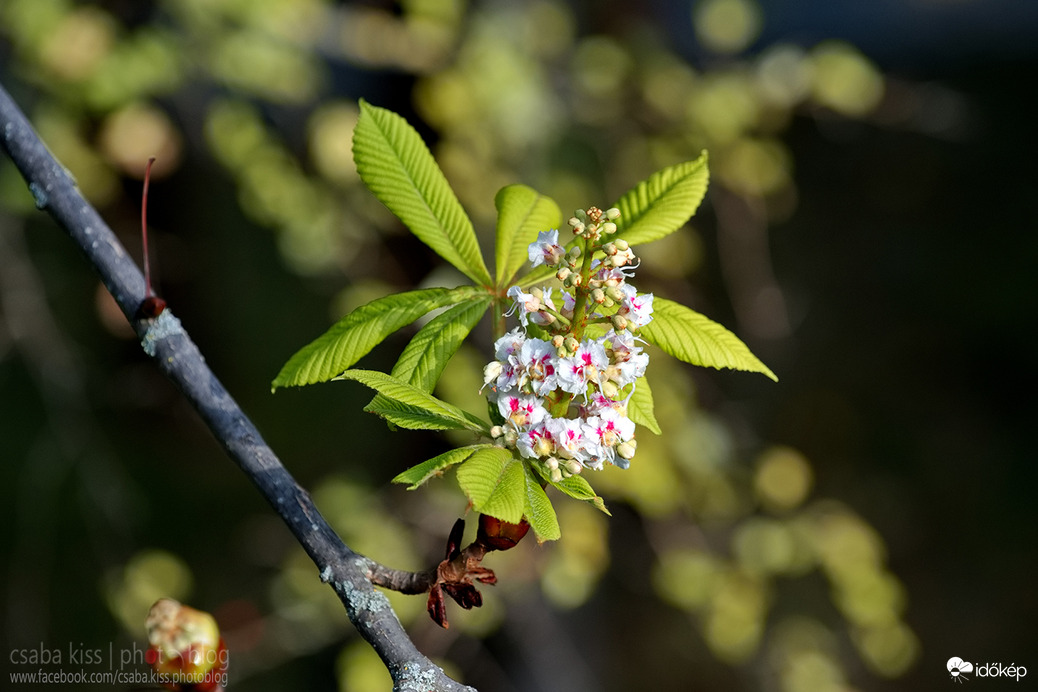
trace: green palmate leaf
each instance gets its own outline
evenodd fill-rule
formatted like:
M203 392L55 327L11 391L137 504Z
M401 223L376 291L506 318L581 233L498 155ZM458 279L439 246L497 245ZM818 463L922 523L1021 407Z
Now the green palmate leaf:
M399 358L392 371L393 376L428 392L432 391L447 363L489 307L492 297L487 293L460 303L444 311L428 322L412 339Z
M776 381L777 377L764 363L759 360L741 340L724 327L699 313L677 303L656 297L653 302L652 322L641 328L640 333L647 341L656 345L671 355L694 365L713 367L718 369L727 368L761 373Z
M487 294L463 302L441 313L427 323L412 339L401 355L390 374L394 377L427 392L431 393L448 361L456 352L465 338L486 311L492 298ZM385 397L379 393L364 410L382 415L378 410L387 408Z
M502 188L495 197L495 205L498 212L496 242L496 285L500 288L507 288L510 280L528 259L528 245L536 240L538 233L557 228L561 221L561 211L553 200L524 185L515 184Z
M409 485L408 490L414 490L431 478L438 475L445 469L453 465L463 462L479 450L492 447L492 445L483 444L474 445L453 449L412 467L393 478L391 482Z
M644 376L636 381L634 391L627 404L627 412L630 419L637 424L645 427L657 435L662 433L654 414L654 404L651 390Z
M306 385L330 380L349 368L391 333L435 309L485 295L485 290L474 286L453 289L437 288L420 290L391 295L371 302L349 313L322 335L292 356L272 383L272 388Z
M403 427L426 429L467 429L475 432L489 435L489 424L455 406L443 401L416 387L382 372L363 370L348 370L335 379L350 380L357 381L377 391L398 405L392 407L386 416L394 423Z
M389 110L379 108L360 100L361 114L354 133L353 154L359 175L370 190L422 241L476 283L489 286L491 279L480 251L472 224L446 179L419 135L403 118Z
M705 194L709 179L707 156L705 150L698 159L669 167L655 173L626 193L613 205L620 210L621 215L617 222L618 231L616 237L621 237L632 245L644 244L666 236L682 227L696 211Z
M377 415L393 425L412 430L431 430L470 429L470 426L455 418L449 418L431 413L419 407L405 404L387 397L380 395L362 409L366 412Z
M537 476L528 463L523 465L525 478L526 490L524 502L524 515L536 534L538 542L557 540L561 537L561 533L556 513Z
M531 464L544 481L572 498L587 502L606 514L612 516L606 507L603 499L595 493L589 482L581 476L577 475L567 477L557 482L552 481L540 465Z
M511 451L496 447L477 450L471 458L458 468L457 475L459 484L476 510L510 523L518 523L522 518L525 505L526 485L522 462L516 458Z

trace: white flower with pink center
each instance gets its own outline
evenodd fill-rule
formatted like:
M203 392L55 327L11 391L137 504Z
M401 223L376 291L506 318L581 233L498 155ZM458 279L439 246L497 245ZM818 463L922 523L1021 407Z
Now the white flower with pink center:
M559 232L557 228L539 233L537 241L528 246L528 258L534 268L544 264L551 266L556 266L565 255L565 250L558 244Z
M615 373L615 379L619 387L623 387L635 381L644 375L649 361L649 355L642 353L643 349L635 344L635 337L627 331L618 332L610 331L603 340L610 342L612 346L611 350L612 354L611 365L609 370L610 374Z
M498 361L509 361L513 355L518 353L526 339L525 333L521 328L517 327L498 339L494 344L495 356Z
M628 418L610 408L601 411L598 415L587 418L582 425L582 432L586 441L585 448L593 458L586 465L597 470L602 468L603 462L617 463L615 446L632 438L635 431L635 424Z
M557 357L556 350L549 341L533 338L527 340L521 348L517 359L519 386L523 388L529 387L532 392L539 396L545 396L551 393L557 387L557 378L556 365Z
M551 420L550 415L544 425L537 425L526 431L520 433L516 445L522 456L534 459L549 457L553 452L555 447L553 437L547 425Z
M643 327L651 321L653 309L652 305L653 299L653 294L638 294L635 288L629 284L624 284L619 287L624 294L624 298L620 309L618 313L626 318L630 327L635 328Z
M544 423L544 427L550 432L555 443L556 453L563 458L574 459L582 463L589 458L584 448L584 441L582 431L582 421L577 419L557 418L550 418Z
M552 288L534 289L529 293L524 292L519 286L512 286L507 292L507 296L515 302L506 314L507 317L515 312L524 328L531 322L536 325L543 326L551 323L554 319L549 313L545 312L545 308L552 310L556 309L551 298Z
M514 426L517 430L525 426L538 424L549 414L543 405L543 401L538 397L513 393L498 395L498 406L499 412L503 418Z
M604 347L601 342L585 340L577 349L573 356L561 359L558 370L558 386L565 391L574 394L585 394L589 383L597 384L600 378L600 373L610 364Z

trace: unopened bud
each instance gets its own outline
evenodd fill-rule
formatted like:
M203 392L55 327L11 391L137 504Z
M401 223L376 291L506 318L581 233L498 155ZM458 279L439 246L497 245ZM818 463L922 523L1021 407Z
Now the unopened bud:
M557 468L551 470L550 475L552 482L557 483L561 482L563 479L563 474L561 470Z
M626 329L628 324L628 320L624 316L616 314L611 317L611 322L614 328L618 331L622 331Z
M568 255L573 260L579 259L582 254L582 251L579 245L575 245L569 250Z
M618 248L616 244L610 242L603 245L602 249L605 253L605 254L610 256L614 255L618 252Z
M623 459L631 460L635 454L637 446L637 441L632 439L628 441L624 442L617 446L616 451Z
M485 366L483 371L484 375L484 383L485 385L497 379L503 371L503 364L497 360L489 363Z
M616 224L610 222L606 222L601 225L601 229L604 234L610 235L616 233L617 229Z
M492 438L495 439L502 437L505 433L505 429L499 425L495 425L491 427L490 432Z
M551 343L556 350L563 348L565 338L562 334L557 334L552 337Z
M578 348L580 344L578 340L574 336L570 336L565 339L564 345L567 351L571 353L575 353Z
M185 683L185 689L213 690L212 680L219 679L226 674L228 659L227 651L215 620L210 614L181 604L171 599L163 598L156 602L149 611L145 624L150 646L144 657L156 674L166 678L175 678Z
M608 281L606 284L605 293L607 297L616 302L622 302L624 298L624 293L620 290L616 284L610 286Z
M560 281L565 282L567 278L571 275L572 271L569 267L563 267L558 270L556 274L556 278Z
M606 300L606 296L602 289L596 288L591 291L590 296L596 304L601 304Z
M619 238L621 239L616 239L613 243L617 248L617 249L621 251L627 251L630 247L629 243L625 239Z
M608 381L603 382L601 386L601 390L603 395L610 399L615 399L618 393L618 387L614 382L606 380Z
M579 287L583 282L582 276L577 273L573 273L569 278L569 282L570 286L575 287Z
M615 207L613 207L606 210L605 215L610 221L614 221L622 215L619 209Z
M578 461L574 460L570 460L566 462L565 468L567 472L572 475L579 475L583 467Z

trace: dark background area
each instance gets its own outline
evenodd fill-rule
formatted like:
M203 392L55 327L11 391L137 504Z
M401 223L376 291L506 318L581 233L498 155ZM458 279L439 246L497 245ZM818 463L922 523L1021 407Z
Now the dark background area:
M737 480L751 473L753 453L768 445L789 445L810 461L816 498L835 498L872 526L908 599L903 616L920 645L913 664L895 676L878 674L860 661L821 575L774 579L767 623L798 612L830 624L835 654L850 685L860 690L944 690L948 657L1038 668L1034 653L1038 571L1033 444L1038 243L1031 191L1037 184L1031 90L1038 81L1038 6L1026 0L922 2L764 2L758 37L735 55L717 56L691 30L689 3L570 3L577 38L603 34L636 44L645 40L631 25L652 27L654 39L702 73L757 56L778 42L806 47L837 38L856 46L884 77L887 106L853 117L811 103L797 106L776 136L788 150L795 190L789 212L766 220L769 267L785 301L789 330L761 335L734 299L718 208L733 185L718 175L694 224L702 261L683 276L656 280L740 335L780 377L778 385L743 373L694 371L691 403L730 428L739 457L723 474ZM36 646L126 646L142 636L119 618L115 594L134 590L127 566L146 549L159 548L193 573L192 604L213 611L241 643L249 688L379 689L346 680L355 641L341 612L296 615L320 607L316 571L295 559L286 531L135 344L102 325L92 272L2 163L0 342L0 500L3 651ZM438 258L375 211L356 181L335 191L352 210L342 235L361 250L320 270L302 271L286 255L286 231L250 212L246 184L207 139L206 105L236 89L188 70L178 90L150 95L184 136L176 167L154 183L149 207L160 290L223 381L299 480L351 505L325 508L350 544L377 559L431 562L464 502L452 481L425 495L389 485L391 476L447 447L441 439L389 430L360 411L369 398L357 387L326 385L269 394L269 382L287 358L373 287L415 288L438 265ZM507 582L495 624L443 635L418 616L402 615L420 648L451 663L447 671L484 690L615 689L790 689L766 643L746 661L726 661L711 648L700 615L683 612L658 594L653 577L658 537L702 525L723 556L748 514L710 521L695 509L664 521L630 497L602 491L613 510L604 542L610 557L587 598L568 610L551 601L538 581L569 539L493 566ZM306 118L321 102L367 99L405 114L431 145L449 145L458 135L415 95L454 59L422 71L335 55L322 39L306 49L324 69L324 85L310 101L286 102L246 95L308 176L321 177L307 154ZM78 102L77 89L36 68L32 52L0 25L0 80L34 120L63 107L96 146L106 110ZM645 176L610 166L624 130L644 124L622 114L609 127L579 122L544 134L568 145L593 140L600 170L586 175L595 193L614 197ZM118 183L97 206L138 257L139 178L102 155ZM93 3L127 27L176 24L164 4ZM552 177L535 152L510 170L550 195ZM491 2L463 8L452 52L466 40ZM361 363L387 372L405 340L396 337ZM891 102L949 118L944 129L891 113ZM402 17L416 11L381 2L329 5ZM1017 683L977 679L987 689ZM456 188L467 182L443 165Z

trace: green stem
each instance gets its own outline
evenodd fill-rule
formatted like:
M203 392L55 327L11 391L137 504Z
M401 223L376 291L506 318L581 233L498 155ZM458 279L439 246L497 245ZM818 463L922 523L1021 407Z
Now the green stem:
M587 303L590 291L588 284L590 277L593 254L590 242L586 238L582 249L584 254L580 271L581 283L575 290L575 301L573 314L571 335L580 342L586 326Z

